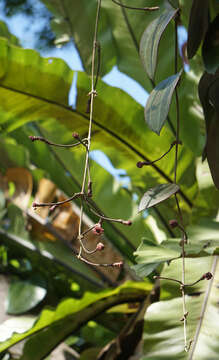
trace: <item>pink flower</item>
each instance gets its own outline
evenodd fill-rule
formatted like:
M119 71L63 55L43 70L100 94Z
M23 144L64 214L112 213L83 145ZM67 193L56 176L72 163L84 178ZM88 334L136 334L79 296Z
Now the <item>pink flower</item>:
M97 244L96 249L98 251L100 251L104 249L104 244L100 242L100 243Z
M99 225L101 224L96 224L93 229L94 230L92 230L95 235L101 235L104 231L104 229Z

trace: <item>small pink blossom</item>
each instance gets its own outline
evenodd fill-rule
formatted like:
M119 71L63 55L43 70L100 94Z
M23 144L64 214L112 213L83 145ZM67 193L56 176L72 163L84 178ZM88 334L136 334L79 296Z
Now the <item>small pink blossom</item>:
M96 250L101 251L104 249L104 244L100 242L100 243L97 244L96 249Z
M92 231L94 231L92 232L96 235L101 235L104 231L104 229L99 225L101 224L96 224Z

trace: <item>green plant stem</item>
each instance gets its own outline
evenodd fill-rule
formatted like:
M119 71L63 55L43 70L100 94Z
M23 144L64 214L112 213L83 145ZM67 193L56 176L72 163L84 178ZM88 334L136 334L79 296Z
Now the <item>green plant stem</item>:
M90 101L90 109L89 124L87 140L87 145L84 172L81 190L82 193L86 192L85 191L85 187L87 176L88 173L88 182L91 182L90 176L89 165L89 154L91 142L92 125L93 117L93 110L94 98L96 94L95 87L94 89L95 84L94 80L95 74L95 60L97 44L97 39L98 25L100 13L101 4L101 0L98 0L96 16L94 35L93 41L92 58L91 82ZM79 222L79 237L81 237L82 229L82 224L83 212L84 208L83 199L81 199L81 204ZM80 248L78 256L79 260L81 258L82 246L80 246Z
M183 233L181 242L182 252L182 283L181 288L183 308L183 318L182 318L184 330L184 348L186 352L188 352L187 339L187 317L188 313L186 307L185 290L184 286L185 282L185 242L188 240L184 237L186 233L183 226L183 219L182 214L177 196L177 194L175 194L175 199L181 224L180 225L181 229L183 229ZM180 130L180 116L179 105L178 90L176 85L175 89L176 109L176 120L177 124L176 129L176 140L175 155L174 178L174 182L177 183L177 177L178 155L179 136ZM178 33L177 29L178 23L178 18L179 14L178 12L175 19L175 74L177 73L178 69Z

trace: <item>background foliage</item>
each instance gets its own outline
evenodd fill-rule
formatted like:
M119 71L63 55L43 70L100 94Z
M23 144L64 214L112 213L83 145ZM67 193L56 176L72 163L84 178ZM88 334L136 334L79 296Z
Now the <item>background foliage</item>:
M30 142L29 135L44 136L55 143L72 144L72 132L77 131L82 137L86 136L89 118L86 110L90 83L91 57L95 16L97 3L93 1L45 0L34 5L31 1L3 1L2 9L7 18L17 13L24 13L32 19L42 17L42 29L36 33L35 50L21 48L21 41L11 34L5 22L0 22L0 167L0 258L2 292L7 301L0 328L0 355L2 359L42 359L46 358L117 359L131 359L134 354L141 359L218 359L218 264L219 240L218 209L219 198L218 191L218 68L217 15L219 9L217 0L203 1L202 7L197 1L148 1L147 6L159 6L160 10L148 13L121 8L109 0L102 0L98 39L101 45L101 78L115 66L135 80L151 94L145 109L124 91L114 88L99 79L94 111L92 150L100 150L106 154L117 169L124 169L130 181L126 187L93 159L91 168L95 206L106 216L133 220L132 227L126 227L116 223L105 223L103 241L106 246L103 254L93 257L98 262L125 261L123 270L94 268L79 261L74 255L77 250L78 202L64 206L51 213L44 209L34 212L31 207L33 200L46 201L60 200L80 190L83 174L84 154L80 148L69 150L52 147L40 142ZM186 246L186 282L191 284L210 270L215 277L210 282L202 281L185 291L188 310L188 337L196 340L189 355L184 352L180 289L177 283L162 280L162 285L153 279L153 275L181 279L181 249L179 245L180 230L170 228L169 220L176 217L176 207L173 197L168 198L174 191L167 192L167 200L138 214L138 205L145 192L159 185L173 183L174 153L170 152L157 163L141 168L136 167L137 161L153 161L166 152L175 139L176 117L176 101L170 96L178 82L181 121L178 172L179 199L190 242ZM179 6L181 25L188 29L189 70L174 76L174 19ZM74 41L85 71L75 73L62 59L42 57L37 50L57 45L67 46L68 41ZM85 210L84 228L95 223L97 219L87 206ZM186 66L187 56L182 45L179 50L179 70ZM68 98L73 79L76 83L75 94L75 106L69 106ZM99 240L91 234L87 239L90 248ZM159 112L152 113L160 90ZM136 7L146 6L144 0L136 0ZM146 209L145 198L140 210ZM158 128L154 128L154 119L158 122ZM10 347L20 342L21 346ZM202 162L202 156L209 161Z

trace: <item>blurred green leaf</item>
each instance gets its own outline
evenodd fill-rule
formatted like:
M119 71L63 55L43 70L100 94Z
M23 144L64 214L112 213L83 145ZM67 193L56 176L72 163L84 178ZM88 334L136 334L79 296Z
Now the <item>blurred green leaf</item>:
M13 335L13 333L21 334L30 329L33 325L36 319L36 317L28 315L25 316L13 317L0 324L0 344L7 340L8 339Z
M208 28L209 20L209 0L193 0L189 18L188 37L187 47L188 57L190 59L195 55L203 39Z
M9 291L7 299L6 309L9 314L21 314L30 310L40 303L45 297L47 292L45 288L36 284L35 278L33 283L30 278L28 281L23 281L19 280L15 281L12 281L9 287Z
M214 74L217 70L219 67L219 24L219 14L209 26L208 30L205 37L202 49L202 54L205 67L206 71L209 73Z
M97 315L105 311L116 304L129 302L142 301L147 293L148 286L143 283L132 282L128 282L112 290L107 290L97 293L86 293L83 298L78 300L72 299L63 300L55 310L47 309L43 310L39 318L35 323L34 326L24 333L22 334L15 333L11 338L0 344L0 351L2 351L22 340L30 336L41 332L35 339L33 337L33 342L29 343L28 348L32 355L32 359L40 360L53 349L52 348L67 337L70 334L74 332L82 326L82 325L94 317L94 313ZM44 338L44 331L47 331L47 327L49 332L54 334L48 338L52 341L48 342L46 335ZM44 346L39 346L39 338L41 345L44 344Z
M175 8L179 8L179 0L168 0L168 1L171 5L172 6Z
M18 46L19 46L19 41L17 37L11 34L6 23L4 21L0 21L0 37L2 37L7 38L10 42L10 43L15 45Z
M2 211L5 207L5 198L4 194L2 190L0 190L0 211Z
M215 186L219 189L219 167L218 163L219 157L218 145L217 147L219 136L219 129L218 125L219 117L218 96L219 80L219 73L218 70L214 76L205 72L200 80L199 85L199 96L203 107L206 125L207 137L206 145L204 151L203 157L207 157L211 173Z

